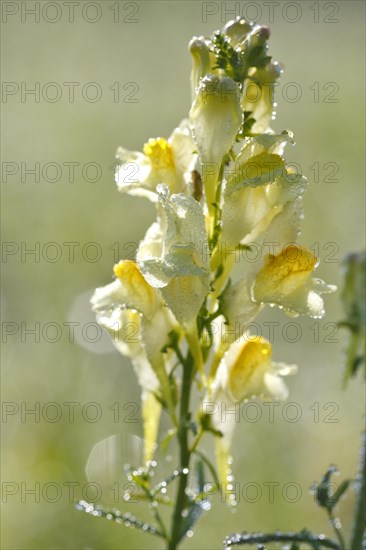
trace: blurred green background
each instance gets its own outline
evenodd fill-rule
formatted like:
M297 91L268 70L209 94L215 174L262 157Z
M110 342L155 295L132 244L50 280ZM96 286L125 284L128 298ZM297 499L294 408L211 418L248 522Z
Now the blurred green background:
M2 164L3 230L2 283L3 325L2 394L3 403L2 444L3 521L2 549L121 549L162 548L158 539L76 512L69 499L72 482L78 499L87 481L85 467L90 451L97 442L114 434L141 436L138 386L128 362L119 356L108 339L97 334L88 302L92 289L110 282L116 256L130 257L155 215L149 202L117 193L113 179L114 152L119 144L139 151L148 137L168 136L190 108L190 58L186 46L192 35L209 34L235 15L254 17L271 26L270 53L286 67L278 89L276 130L292 128L298 145L286 157L300 164L310 183L304 202L305 216L301 243L314 247L321 259L318 275L331 283L339 284L339 262L346 252L364 247L364 100L364 2L272 2L273 13L260 2L217 2L173 1L105 2L76 2L72 22L67 2L39 2L39 21L26 11L35 8L35 2L2 2ZM338 295L326 297L327 314L324 320L297 319L300 338L286 324L292 321L280 312L266 310L260 320L276 322L274 359L298 363L300 372L290 380L290 401L296 402L302 418L292 423L296 409L276 407L272 423L264 406L256 423L254 410L248 410L236 432L234 473L242 494L235 514L215 499L213 508L200 522L186 548L220 548L224 536L234 531L312 528L330 534L325 514L318 510L308 489L335 462L344 478L354 476L364 402L363 385L354 380L346 391L340 390L345 333L334 331L334 323L342 317ZM338 507L347 533L351 525L352 494ZM122 509L140 515L140 504L121 504ZM121 460L137 456L125 446ZM26 172L39 162L39 177ZM268 487L278 483L273 503ZM165 463L161 467L169 474L175 463ZM41 415L26 415L26 408L38 410ZM104 494L100 500L110 504L111 494ZM39 86L35 96L24 91ZM68 176L73 165L74 179ZM74 101L68 96L74 88Z

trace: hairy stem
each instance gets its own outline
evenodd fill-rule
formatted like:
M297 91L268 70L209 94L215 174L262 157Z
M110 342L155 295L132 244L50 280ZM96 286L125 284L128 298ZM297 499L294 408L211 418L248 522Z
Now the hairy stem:
M235 545L252 544L257 544L258 545L273 542L278 543L282 542L307 543L315 550L321 550L321 548L325 548L339 550L339 544L321 535L316 535L305 531L300 533L281 533L281 532L265 534L260 533L235 535L226 538L224 542L224 549L227 550Z
M337 522L337 519L333 516L332 512L328 510L328 514L329 520L331 525L340 544L341 549L345 549L345 541L342 533L341 530L340 524L338 524L339 520Z
M175 507L173 514L172 521L171 536L168 545L168 550L176 550L182 537L181 533L182 513L186 506L186 502L187 498L186 491L189 475L189 466L191 454L188 441L188 431L190 396L192 380L193 362L193 358L190 353L187 359L183 364L183 376L181 394L179 423L178 430L178 437L180 449L180 465L181 471L180 475Z

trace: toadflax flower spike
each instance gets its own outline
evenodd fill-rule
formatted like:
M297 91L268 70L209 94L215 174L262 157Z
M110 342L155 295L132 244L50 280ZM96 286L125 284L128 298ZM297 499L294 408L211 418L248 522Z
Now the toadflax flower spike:
M136 479L142 494L148 495L156 526L150 526L129 516L125 523L139 525L162 537L174 550L189 534L201 511L208 508L206 498L202 499L207 472L217 480L216 473L199 449L205 432L215 437L218 474L229 501L234 502L230 451L236 424L240 419L240 404L251 399L285 400L289 393L282 377L295 373L297 367L273 361L271 343L262 337L249 335L248 327L268 305L280 307L289 315L305 314L318 318L324 315L323 293L335 291L335 287L312 276L318 262L311 250L297 245L302 217L302 197L308 181L284 157L285 145L294 144L291 130L275 133L271 128L275 106L273 93L283 67L268 55L269 28L238 16L209 37L194 37L189 45L193 63L191 75L192 104L189 115L167 139L160 137L149 139L140 152L118 148L115 178L119 191L148 198L155 204L156 218L139 244L135 261L122 261L114 266L115 281L96 290L91 301L99 323L109 332L118 351L130 358L141 389L146 464L151 462L156 445L161 408L166 407L172 427L162 441L162 450L175 437L179 446L179 465L166 480L156 485L144 467L131 472L130 480ZM364 273L365 257L350 259L343 298L347 311L347 322L353 331L351 366L353 373L360 360L358 344L365 334L354 327L366 320L356 305L354 289L359 290ZM177 477L178 485L170 529L166 530L157 506L167 501L166 485ZM192 482L194 453L203 458L197 462L198 484ZM198 402L203 406L196 416L193 407Z

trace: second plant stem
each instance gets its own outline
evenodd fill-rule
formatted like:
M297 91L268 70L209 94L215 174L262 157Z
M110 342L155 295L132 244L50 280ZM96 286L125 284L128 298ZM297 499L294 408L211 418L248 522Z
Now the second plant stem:
M354 520L350 545L351 550L357 550L362 547L362 543L366 532L366 427L365 430L362 434L362 439L360 451L360 461L358 479L357 495L355 509ZM366 414L365 419L366 421Z

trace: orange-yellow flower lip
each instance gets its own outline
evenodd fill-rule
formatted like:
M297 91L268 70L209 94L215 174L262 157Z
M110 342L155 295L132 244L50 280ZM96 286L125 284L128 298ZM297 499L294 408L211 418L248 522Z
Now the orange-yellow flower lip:
M253 375L258 368L267 364L271 361L272 349L270 342L262 337L258 337L252 336L244 343L238 356L231 368L229 378L230 390L233 395L239 397L245 390L245 386L249 384Z
M174 169L175 166L173 149L171 144L164 138L159 137L157 138L150 138L148 142L144 145L143 150L144 153L150 160L154 169L158 170L161 169Z
M278 298L288 295L306 283L317 264L317 259L313 251L304 247L293 244L284 247L280 253L276 255L269 255L265 264L258 274L254 284L253 291L255 300L262 301L276 301L276 295Z

